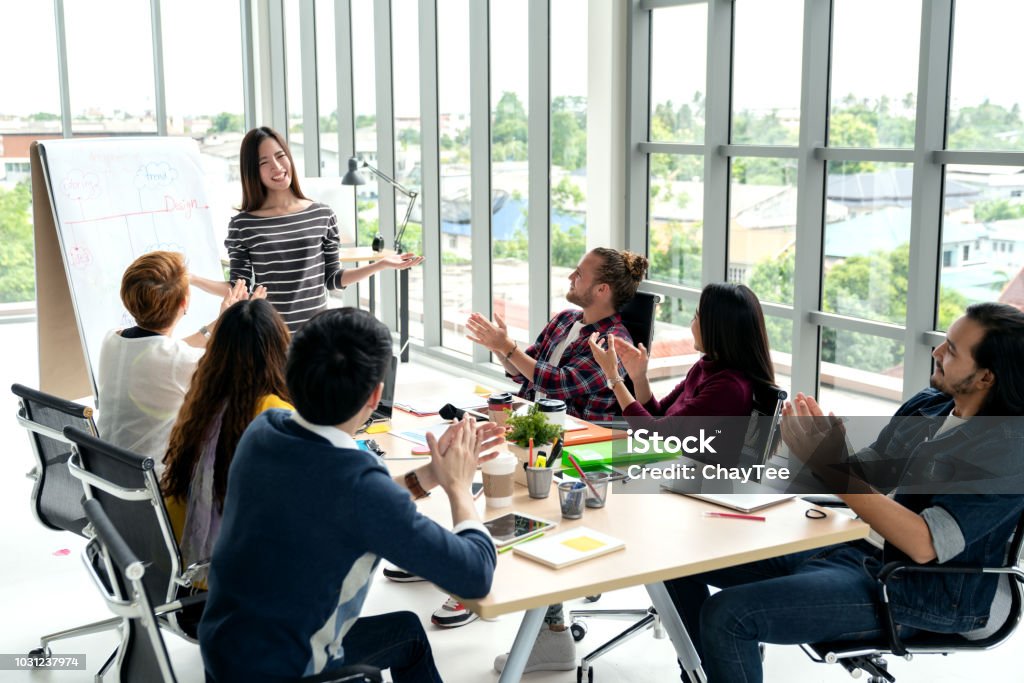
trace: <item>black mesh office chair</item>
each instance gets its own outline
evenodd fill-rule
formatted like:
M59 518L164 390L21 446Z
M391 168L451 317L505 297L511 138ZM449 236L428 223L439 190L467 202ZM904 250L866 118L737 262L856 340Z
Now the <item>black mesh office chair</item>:
M766 464L778 448L781 438L780 419L787 392L775 386L763 386L754 389L753 407L742 447L740 459L743 465ZM570 630L575 641L581 641L585 636L587 631L584 619L598 617L634 621L628 628L583 657L577 671L577 682L594 680L593 662L600 657L641 633L653 629L655 638L662 638L666 635L656 610L653 606L644 609L594 610L571 610L570 615ZM587 598L592 601L598 598Z
M150 598L156 601L155 611L159 616L160 625L195 643L194 629L205 596L192 594L192 581L205 566L199 563L183 569L177 543L167 516L152 460L112 445L90 434L69 426L63 433L72 443L72 454L67 463L72 475L83 483L87 499L98 499L133 553L147 564L144 581ZM115 658L118 667L123 669L128 634L124 633Z
M108 606L118 616L124 635L118 680L124 683L143 681L150 683L177 683L152 604L146 578L152 567L149 562L140 561L111 520L100 501L94 498L85 502L85 511L95 534L84 560ZM311 677L303 680L339 683L379 683L382 679L378 669L364 666L351 666L326 676ZM91 558L101 555L115 584L113 588L107 586L95 570L97 565Z
M916 565L899 562L888 563L880 572L878 578L881 617L886 631L882 638L872 641L839 641L800 645L813 661L840 664L856 678L862 670L870 675L869 683L894 683L895 677L887 671L886 655L894 655L910 660L917 654L949 654L958 652L981 651L992 649L1009 639L1021 621L1024 608L1024 515L1022 515L1009 542L1006 564L998 567L949 567L938 565ZM913 573L989 573L1009 576L1011 605L1006 620L990 635L982 639L970 640L960 634L946 634L921 632L903 640L898 634L896 623L890 610L886 587L898 574Z
M71 426L93 435L97 433L90 408L19 384L13 384L11 390L19 399L18 423L27 430L36 464L27 476L34 481L30 499L33 513L39 522L48 529L69 532L82 536L87 522L83 508L84 491L81 482L71 476L67 463L71 453L71 444L62 434L63 427ZM49 656L51 642L114 629L118 624L118 619L108 619L41 636L39 648L31 650L30 656Z

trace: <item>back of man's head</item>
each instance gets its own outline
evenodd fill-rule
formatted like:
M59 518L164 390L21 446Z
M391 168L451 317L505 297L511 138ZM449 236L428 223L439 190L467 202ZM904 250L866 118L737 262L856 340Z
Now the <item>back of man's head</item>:
M991 371L996 378L982 408L982 413L990 415L1024 415L1024 365L1021 361L1024 357L1024 312L1008 304L986 302L970 305L965 312L966 317L985 329L985 336L972 351L972 356L977 366Z
M324 311L308 321L293 337L289 350L286 371L286 381L293 405L303 418L316 425L338 425L355 416L366 404L373 390L383 381L392 357L392 343L388 328L367 312L349 307Z
M182 253L166 251L153 251L139 257L129 265L122 277L120 296L123 304L138 326L151 331L162 331L175 323L182 305L189 296L189 280L187 268Z

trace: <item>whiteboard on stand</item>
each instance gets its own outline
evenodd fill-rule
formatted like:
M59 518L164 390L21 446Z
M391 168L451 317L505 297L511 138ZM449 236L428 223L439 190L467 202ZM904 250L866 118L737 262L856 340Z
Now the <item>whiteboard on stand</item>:
M188 138L160 137L134 137L60 140L39 142L39 164L48 194L57 241L87 369L94 393L101 345L109 330L130 327L135 323L122 304L119 293L122 274L135 258L158 249L183 253L190 272L216 280L223 279L197 142ZM174 336L185 337L218 317L220 299L201 292L193 292L186 316L177 326ZM45 332L58 326L47 319L50 295L39 299L41 367L44 363ZM45 260L37 265L37 281L59 276ZM47 233L36 226L37 241Z

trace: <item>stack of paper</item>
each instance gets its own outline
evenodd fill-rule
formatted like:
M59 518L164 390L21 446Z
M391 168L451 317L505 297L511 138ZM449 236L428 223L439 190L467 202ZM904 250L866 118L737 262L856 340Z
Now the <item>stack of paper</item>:
M625 542L587 527L578 527L555 535L542 538L514 547L512 552L519 554L556 569L564 567L625 548Z

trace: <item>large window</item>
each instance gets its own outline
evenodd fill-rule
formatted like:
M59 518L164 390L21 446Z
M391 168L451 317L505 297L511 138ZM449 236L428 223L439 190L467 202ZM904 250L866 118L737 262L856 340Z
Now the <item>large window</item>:
M156 133L157 127L153 63L152 24L149 4L130 0L98 0L90 3L76 2L64 3L72 124L73 133Z
M587 173L588 45L588 0L552 0L550 7L550 117L550 205L551 209L550 232L551 273L550 288L550 313L555 313L569 306L564 297L568 287L568 277L586 250Z
M442 272L441 277L442 311L442 345L468 353L473 345L465 338L464 323L472 311L473 265L471 260L472 232L470 121L469 34L469 0L452 0L438 4L438 92L439 100L441 237Z

